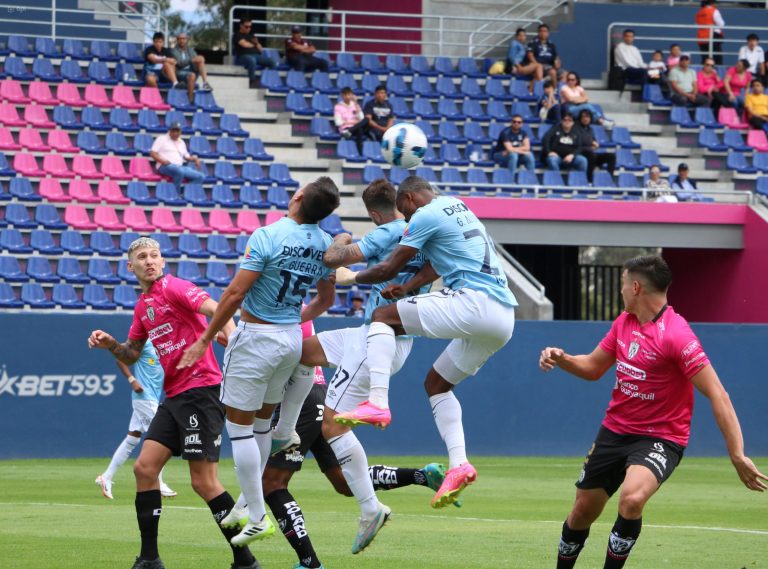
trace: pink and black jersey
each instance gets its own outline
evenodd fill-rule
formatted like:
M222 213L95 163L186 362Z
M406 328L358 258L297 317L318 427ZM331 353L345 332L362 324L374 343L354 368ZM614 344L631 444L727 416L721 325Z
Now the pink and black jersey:
M307 321L302 323L301 327L303 340L305 340L315 334L313 323L312 321ZM322 367L318 366L315 369L315 373L313 383L317 385L323 385L326 383L322 369Z
M599 347L616 358L616 385L602 425L618 434L644 435L664 439L684 446L688 444L694 400L694 392L691 378L710 363L698 339L685 319L668 306L657 319L641 325L634 315L625 312L616 319Z
M206 317L198 312L200 306L210 297L207 293L188 281L169 275L165 275L153 283L148 293L141 294L135 307L133 321L127 337L134 340L151 340L157 350L165 375L164 388L168 398L193 388L216 385L221 382L221 373L211 346L199 360L191 367L179 370L177 365L185 349L194 343L206 329L207 323Z

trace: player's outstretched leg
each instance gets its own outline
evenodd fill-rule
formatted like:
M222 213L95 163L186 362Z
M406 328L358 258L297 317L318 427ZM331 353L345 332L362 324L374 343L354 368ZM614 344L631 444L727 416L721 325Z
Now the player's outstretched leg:
M420 469L386 466L388 465L369 465L369 474L376 491L385 491L405 487L411 485L418 485L427 487L437 492L443 482L446 474L445 465L438 463L429 463ZM453 505L461 508L462 502L459 498Z
M303 405L313 386L314 367L298 364L286 385L280 407L280 414L277 424L272 432L272 436L270 456L294 446L298 446L302 442L296 432L296 427Z
M112 491L113 479L114 475L130 456L140 441L141 433L137 431L131 431L121 443L115 451L110 462L107 469L95 479L95 483L100 486L103 496L108 499L113 499Z

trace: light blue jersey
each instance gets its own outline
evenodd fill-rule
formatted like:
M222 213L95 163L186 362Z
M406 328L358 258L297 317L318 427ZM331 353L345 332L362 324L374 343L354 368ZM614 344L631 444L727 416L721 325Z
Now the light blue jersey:
M299 323L302 303L307 293L319 280L328 279L331 272L323 263L323 256L333 239L315 224L299 224L286 217L274 223L255 231L250 238L240 268L261 273L260 277L247 293L242 307L251 314L270 323L281 324Z
M137 400L146 400L159 402L162 394L164 381L164 371L160 363L159 356L151 341L147 340L144 345L139 357L133 367L133 375L141 385L143 389L143 393L137 393L132 390L132 399Z
M368 234L357 244L361 252L368 262L367 267L372 267L390 256L402 238L406 223L402 218L379 226ZM365 316L365 323L369 325L374 310L378 307L394 302L382 297L380 292L390 284L404 284L414 276L422 267L426 263L426 258L420 251L402 270L395 278L390 281L373 285L366 305ZM429 291L430 285L426 285L412 294L418 294Z
M488 235L484 226L462 201L453 197L441 196L416 211L407 226L400 244L421 250L430 261L434 269L443 279L446 286L454 290L466 288L482 292L507 306L517 306L517 301L509 289L492 241Z

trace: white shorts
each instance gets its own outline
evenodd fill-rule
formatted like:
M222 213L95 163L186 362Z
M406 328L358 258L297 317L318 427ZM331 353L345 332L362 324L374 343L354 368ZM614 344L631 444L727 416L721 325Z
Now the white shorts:
M134 399L132 402L133 412L129 424L129 432L137 431L143 433L147 431L152 420L158 408L158 402L150 400Z
M505 345L512 336L514 328L514 308L502 304L481 292L466 288L455 290L446 288L438 291L403 299L397 302L398 312L406 333L425 337L452 340L433 365L439 375L454 385L468 376L476 374L489 357Z
M275 404L281 401L286 383L300 360L302 348L302 333L299 324L259 324L240 322L230 337L225 351L221 397L221 401L226 406L245 411L255 411L261 409L264 404Z
M367 360L367 335L369 326L365 326L322 332L316 336L324 351L327 363L337 370L328 385L325 406L338 412L350 411L369 398L370 386L370 378ZM413 339L409 337L396 337L396 352L391 371L392 376L401 369L411 350Z

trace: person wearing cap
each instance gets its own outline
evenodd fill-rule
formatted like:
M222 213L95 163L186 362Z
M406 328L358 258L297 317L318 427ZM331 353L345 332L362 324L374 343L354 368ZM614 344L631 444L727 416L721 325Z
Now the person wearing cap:
M696 191L698 190L696 181L690 178L689 177L689 166L685 163L680 163L677 168L678 174L672 181L671 185L673 190Z
M246 17L240 20L238 32L235 35L233 41L233 48L235 56L235 63L246 68L249 74L249 80L253 82L257 81L256 71L260 68L274 68L277 64L272 58L263 53L263 47L256 36L252 31L252 20Z
M295 25L291 29L291 36L285 40L285 51L286 61L292 69L300 71L311 72L318 70L328 72L328 62L324 59L315 56L316 48L312 43L302 37L302 30L301 26Z
M175 61L177 79L181 83L186 83L188 95L190 102L194 102L194 94L195 86L198 74L203 79L203 89L208 91L212 90L207 79L207 74L204 57L197 54L194 48L190 47L188 35L184 32L180 32L177 36L176 41L176 47L170 51Z
M174 122L170 125L168 133L158 136L151 147L150 156L156 161L158 173L171 178L178 191L184 179L191 183L201 183L206 176L200 171L201 165L199 158L190 154L185 143L181 138L181 123ZM185 165L190 161L196 164L194 168Z
M709 98L698 92L697 79L697 74L689 67L690 57L688 54L681 54L679 64L668 73L668 82L670 89L670 97L674 105L685 106L709 106Z
M346 316L355 317L364 317L365 314L364 299L362 294L356 291L353 294L350 300L351 305L345 314Z

